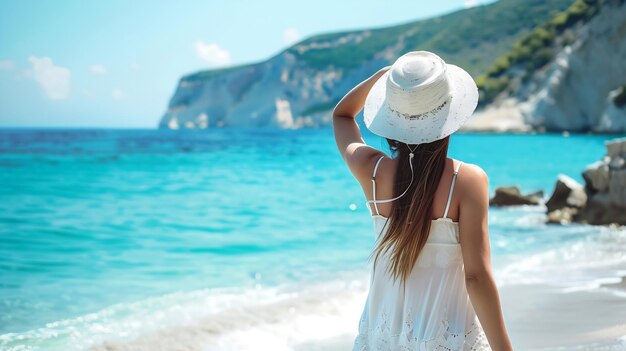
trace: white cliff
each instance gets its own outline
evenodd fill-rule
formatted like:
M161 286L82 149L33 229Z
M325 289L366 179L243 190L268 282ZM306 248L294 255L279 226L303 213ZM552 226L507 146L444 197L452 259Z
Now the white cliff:
M513 91L505 92L492 104L477 112L466 128L476 130L508 130L527 131L532 129L542 131L558 131L626 133L626 106L619 107L613 102L618 89L626 84L626 4L623 0L613 1L608 0L590 21L574 29L575 39L573 43L564 47L549 64L534 74L531 80L516 87Z
M262 127L295 128L328 126L332 123L331 113L339 99L357 84L407 51L424 49L437 52L448 62L460 65L476 75L491 65L494 58L507 52L520 35L527 31L529 26L537 25L550 18L550 13L563 10L571 4L571 0L501 0L496 2L453 12L443 16L381 28L322 34L304 40L261 62L222 69L203 71L181 77L160 124L161 128L182 129L186 128L207 129L223 127ZM515 16L520 8L524 10L525 16Z

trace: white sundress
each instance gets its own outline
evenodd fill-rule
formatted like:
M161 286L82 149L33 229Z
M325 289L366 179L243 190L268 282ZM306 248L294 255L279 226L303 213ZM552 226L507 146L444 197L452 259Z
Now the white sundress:
M353 351L378 350L414 350L418 351L445 350L470 350L491 351L490 347L468 296L465 284L464 268L459 240L459 230L458 223L447 217L448 210L457 173L461 163L459 162L454 172L444 216L432 221L429 237L404 285L399 280L394 282L386 270L389 260L388 254L381 255L371 276L368 296L359 323L358 333L353 345ZM374 184L374 199L366 203L373 203L376 213L373 217L376 237L385 233L387 219L378 212L377 203ZM384 156L377 161L372 180L375 185L376 168Z

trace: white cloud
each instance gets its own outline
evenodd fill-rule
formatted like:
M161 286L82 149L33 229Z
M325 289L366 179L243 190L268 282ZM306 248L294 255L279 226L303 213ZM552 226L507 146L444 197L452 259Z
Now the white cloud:
M125 99L126 97L126 96L122 89L116 87L116 88L113 89L111 94L112 98L118 100Z
M60 66L56 66L49 57L42 57L31 56L27 59L31 63L32 68L29 74L39 84L47 98L54 100L60 100L65 99L69 96L70 88L70 78L71 74L69 69Z
M230 54L227 50L222 48L218 45L214 43L206 43L198 39L194 45L196 53L201 59L211 66L216 66L227 65L231 63L231 58Z
M289 44L296 42L300 39L300 35L297 29L293 27L288 27L283 33L283 39L284 43Z
M13 61L7 60L0 60L0 70L12 70L15 68L15 64Z
M137 63L131 63L130 66L131 69L136 71L137 70L138 70L142 67Z
M477 6L479 4L479 0L464 0L464 4L465 8L469 8Z
M101 64L94 64L90 66L89 69L91 72L91 73L99 75L105 74L106 72L107 71L105 66Z

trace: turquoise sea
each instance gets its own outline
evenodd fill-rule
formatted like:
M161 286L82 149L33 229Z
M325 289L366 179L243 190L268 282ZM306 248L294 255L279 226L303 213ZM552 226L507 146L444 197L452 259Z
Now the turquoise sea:
M275 350L285 350L341 334L355 332L367 288L368 256L374 242L373 228L363 193L337 152L331 130L220 129L203 131L131 130L1 130L0 138L0 350L112 349L138 338L145 345L162 345L182 336L190 349L201 342L204 349L244 349L260 342ZM625 230L583 225L546 225L543 206L489 209L490 234L494 267L499 285L542 282L568 289L599 289L600 282L616 280L626 265L626 234ZM581 170L605 154L604 141L616 136L576 135L454 134L448 156L479 165L489 174L491 195L496 186L516 184L525 192L543 189L548 197L560 172L582 182ZM382 139L366 133L366 142L383 149Z

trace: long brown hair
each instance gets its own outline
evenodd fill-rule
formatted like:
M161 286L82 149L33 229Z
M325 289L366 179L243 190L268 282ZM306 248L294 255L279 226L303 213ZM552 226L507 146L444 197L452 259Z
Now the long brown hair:
M385 225L389 226L385 235L378 239L377 244L370 257L374 255L374 266L380 255L390 252L390 264L387 269L394 279L400 278L403 283L409 275L419 255L427 240L431 225L431 212L435 193L445 167L450 137L448 136L430 143L416 144L408 144L387 138L387 142L394 157L398 159L394 191L394 197L402 193L407 187L411 180L411 171L408 163L410 150L414 152L413 163L414 175L413 182L405 195L392 202L392 210Z

